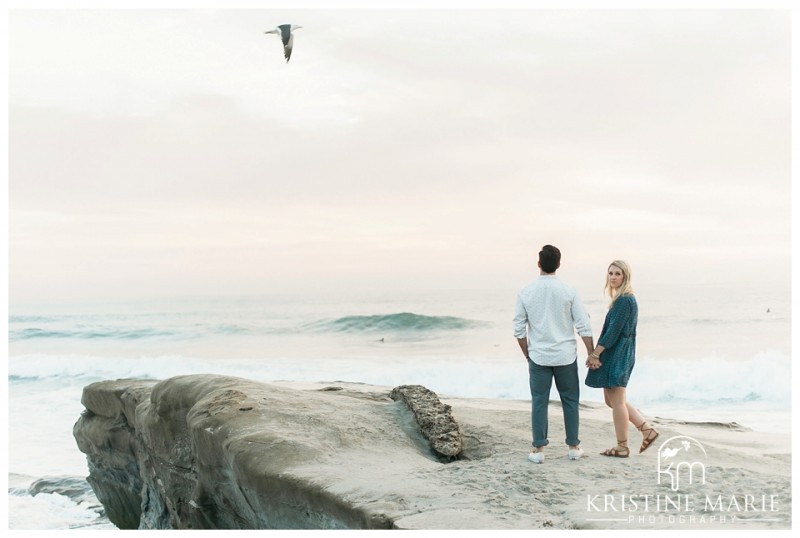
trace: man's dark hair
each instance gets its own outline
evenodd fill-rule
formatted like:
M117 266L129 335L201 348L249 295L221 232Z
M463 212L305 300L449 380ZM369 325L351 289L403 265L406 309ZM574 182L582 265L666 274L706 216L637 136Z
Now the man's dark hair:
M545 245L539 253L539 261L541 269L546 273L554 273L560 266L561 253L557 247L550 245Z

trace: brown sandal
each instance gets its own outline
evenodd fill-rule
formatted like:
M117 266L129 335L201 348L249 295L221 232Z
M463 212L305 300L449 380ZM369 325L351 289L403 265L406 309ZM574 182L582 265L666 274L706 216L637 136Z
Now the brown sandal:
M601 453L601 455L608 456L612 457L625 458L629 457L630 452L627 446L627 440L618 441L618 445L615 447L607 449Z
M637 429L644 435L643 441L639 451L640 454L646 450L661 434L652 427L644 428L648 421L644 421Z

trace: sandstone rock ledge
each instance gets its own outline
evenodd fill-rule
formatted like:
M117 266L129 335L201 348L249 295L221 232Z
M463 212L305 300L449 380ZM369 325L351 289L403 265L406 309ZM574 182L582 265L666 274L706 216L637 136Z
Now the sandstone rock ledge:
M231 377L211 375L178 376L161 382L129 379L99 382L85 387L82 399L85 409L73 430L79 449L86 454L90 472L88 479L113 524L126 529L188 529L400 528L403 517L420 515L416 492L424 490L425 475L443 465L431 454L425 440L431 434L419 430L409 409L386 393L348 390L337 387L313 390L298 390ZM422 410L425 406L411 394L403 401ZM393 475L402 488L386 488ZM413 471L421 476L416 482L408 476Z
M259 383L245 379L212 375L191 375L159 381L127 380L105 381L85 387L83 394L84 412L73 429L79 447L87 456L90 474L88 479L111 521L121 528L160 529L528 529L665 529L659 517L630 524L627 518L601 522L588 500L598 495L628 493L655 496L671 493L670 485L657 483L658 448L625 460L596 456L615 435L607 409L601 403L581 405L581 433L586 457L576 461L568 460L559 402L551 402L550 437L546 465L534 465L526 460L530 443L530 401L454 398L443 401L422 386L399 386L392 401L392 388L352 383ZM791 529L791 437L654 418L664 440L683 434L699 440L712 456L705 468L706 483L690 483L683 493L701 499L709 492L743 492L777 498L780 511L737 515L751 520L732 526L730 518L686 523L685 529ZM455 460L433 452L429 439L446 441L439 448L463 447ZM685 513L680 508L663 514L678 517Z

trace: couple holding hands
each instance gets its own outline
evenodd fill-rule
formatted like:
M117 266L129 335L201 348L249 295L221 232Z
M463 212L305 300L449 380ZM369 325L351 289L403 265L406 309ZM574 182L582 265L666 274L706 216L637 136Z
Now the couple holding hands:
M539 253L540 276L518 293L514 321L514 334L528 363L532 408L533 447L528 459L535 463L544 463L544 447L548 444L548 405L551 387L554 379L562 403L569 459L577 460L584 454L578 438L580 384L578 379L576 329L588 352L586 386L603 388L605 402L611 409L617 441L617 445L600 453L605 456L625 458L631 454L628 445L628 421L642 433L641 454L655 441L659 434L626 399L626 388L634 365L638 309L631 285L631 272L624 261L613 261L608 268L605 288L612 300L596 347L594 343L589 318L575 290L556 276L561 257L560 249L546 244Z

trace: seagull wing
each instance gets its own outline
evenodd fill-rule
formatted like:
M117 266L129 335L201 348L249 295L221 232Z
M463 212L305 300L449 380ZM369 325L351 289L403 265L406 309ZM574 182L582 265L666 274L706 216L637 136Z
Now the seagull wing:
M288 40L285 42L284 47L284 55L286 59L287 64L291 56L293 44L293 34L290 34Z
M282 24L277 27L280 33L280 36L284 45L287 44L291 36L291 25L287 24Z

